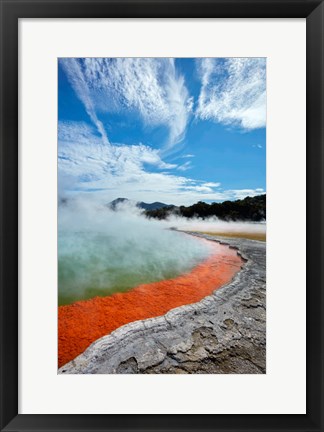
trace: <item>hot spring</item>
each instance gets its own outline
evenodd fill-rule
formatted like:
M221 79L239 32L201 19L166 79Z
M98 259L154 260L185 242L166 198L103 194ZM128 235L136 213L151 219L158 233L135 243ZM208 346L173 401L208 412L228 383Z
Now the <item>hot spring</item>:
M126 208L116 212L105 208L81 208L77 205L69 206L60 209L59 216L58 251L58 297L59 305L64 305L98 296L108 296L117 292L124 292L138 285L172 278L189 271L199 263L208 257L211 252L211 248L207 242L200 241L185 234L167 229L157 221L150 221L145 218L135 209Z
M126 207L113 211L103 206L91 206L81 201L59 207L58 263L59 275L58 342L58 360L59 368L80 354L94 341L131 322L163 315L170 310L183 305L197 302L230 281L243 265L243 261L236 251L228 246L191 236L185 233L168 229L173 221L162 222L145 218L137 208ZM78 302L77 307L72 303L81 300L87 300Z

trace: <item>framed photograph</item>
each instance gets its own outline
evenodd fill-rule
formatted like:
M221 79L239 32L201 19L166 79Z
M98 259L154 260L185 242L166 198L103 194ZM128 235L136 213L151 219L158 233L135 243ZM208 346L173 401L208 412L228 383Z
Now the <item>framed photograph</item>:
M1 430L220 430L323 430L323 336L322 237L323 53L323 2L274 2L157 2L66 1L18 2L1 0Z

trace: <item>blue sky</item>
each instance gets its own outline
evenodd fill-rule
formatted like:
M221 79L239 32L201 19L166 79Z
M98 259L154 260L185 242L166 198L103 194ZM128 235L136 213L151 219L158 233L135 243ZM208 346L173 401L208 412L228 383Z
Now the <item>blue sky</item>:
M157 201L178 205L190 205L200 200L208 202L230 200L266 193L266 60L259 58L213 58L191 59L149 58L96 58L76 59L58 59L58 155L59 195L64 196L86 196L104 203L119 197L126 197L133 200L150 202Z

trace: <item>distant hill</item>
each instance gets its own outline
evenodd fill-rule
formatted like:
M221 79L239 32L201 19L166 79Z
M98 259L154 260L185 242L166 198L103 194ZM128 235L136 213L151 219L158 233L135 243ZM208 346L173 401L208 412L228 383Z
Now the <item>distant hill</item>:
M203 219L214 216L222 220L243 221L253 221L257 222L266 220L266 194L253 197L247 197L241 200L231 201L225 201L221 203L215 203L208 204L201 201L191 206L169 207L168 206L158 209L145 211L146 216L150 218L164 219L171 215L176 215L190 219L191 218L195 217Z
M118 198L112 201L108 204L106 205L109 207L114 210L116 209L117 205L121 203L127 202L130 201L126 198Z
M144 202L136 202L136 206L144 210L156 210L161 209L166 207L170 208L174 207L161 202L146 203ZM132 202L132 201L126 198L117 198L108 204L108 205L111 209L115 210L118 204L126 202Z
M175 207L164 203L159 202L147 203L143 202L139 202L138 204L137 202L137 206L145 210L155 210L167 207Z

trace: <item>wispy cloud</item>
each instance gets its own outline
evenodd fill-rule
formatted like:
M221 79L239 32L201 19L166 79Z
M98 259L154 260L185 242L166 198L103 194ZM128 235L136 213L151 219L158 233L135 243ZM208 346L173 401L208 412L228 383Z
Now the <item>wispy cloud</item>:
M188 161L183 164L178 166L177 165L177 170L182 171L186 171L192 168L192 164L191 161Z
M161 201L178 205L185 204L191 204L200 200L224 200L262 193L262 190L237 190L231 191L221 190L219 182L206 182L173 174L172 170L178 165L164 163L158 151L142 144L134 145L102 145L102 141L95 129L83 123L71 122L59 122L59 152L58 156L59 170L59 190L60 194L90 193L100 201L107 202L119 196L124 196L130 199L146 201ZM154 172L146 170L147 165L154 168Z
M172 148L184 138L190 113L192 109L192 101L185 85L184 77L177 72L174 59L134 58L87 58L83 59L60 59L61 63L77 95L84 105L91 119L103 136L103 125L98 119L98 113L105 112L133 111L137 113L146 125L155 126L163 125L169 128L169 138L166 144L166 148Z
M217 188L222 184L218 182L207 182L203 184L205 185L204 186L210 187Z
M175 168L178 165L165 163L161 158L157 149L153 149L141 143L134 145L122 145L124 144L103 146L100 137L94 134L95 130L84 123L72 122L59 122L59 150L58 155L60 168L77 177L81 176L87 179L95 177L113 179L109 177L124 175L130 177L143 169L145 164L147 164L162 170Z
M224 59L206 58L197 61L197 66L201 81L201 88L196 111L196 117L234 126L238 126L246 130L250 130L266 126L266 60L263 58L232 58Z
M94 103L92 97L90 88L81 68L80 64L77 59L71 58L63 58L65 59L60 59L60 63L65 71L66 74L76 94L80 100L83 104L91 120L96 127L101 136L104 143L108 145L109 141L102 123L98 118L96 112Z

